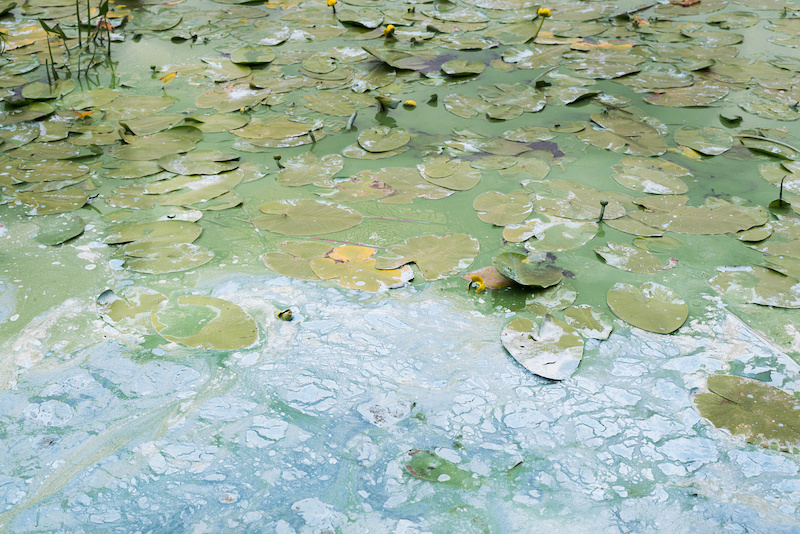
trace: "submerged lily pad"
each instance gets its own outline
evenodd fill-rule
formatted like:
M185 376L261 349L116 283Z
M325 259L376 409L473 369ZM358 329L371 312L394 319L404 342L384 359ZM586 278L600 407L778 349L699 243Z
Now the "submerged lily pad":
M638 288L632 285L624 283L616 283L607 294L607 302L612 311L620 318L632 325L654 333L667 334L677 330L686 320L688 316L688 307L678 294L664 286L653 282L646 282Z
M45 245L52 246L59 245L82 234L85 227L85 221L80 217L59 216L59 217L47 221L40 229L35 238L36 241Z
M743 377L726 375L716 375L708 378L709 393L702 393L695 396L694 403L701 415L711 421L714 426L728 430L735 435L743 437L746 442L772 449L795 453L800 451L800 401L792 395L763 382Z
M473 475L467 471L463 470L451 461L441 457L434 452L428 450L412 449L405 454L403 463L407 472L413 477L430 482L467 489L477 488L480 484L479 480Z
M584 337L602 340L608 339L613 328L612 322L606 313L599 309L587 304L567 308L564 312L565 321Z
M234 350L244 348L254 344L258 339L258 328L254 320L239 306L227 300L212 297L198 296L182 296L177 299L176 305L166 306L152 312L151 319L156 331L165 339L185 346L209 350Z
M536 375L552 380L566 380L577 370L582 358L584 343L579 334L568 324L547 314L538 328L529 318L516 318L506 325L501 334L501 341L508 352L524 367Z

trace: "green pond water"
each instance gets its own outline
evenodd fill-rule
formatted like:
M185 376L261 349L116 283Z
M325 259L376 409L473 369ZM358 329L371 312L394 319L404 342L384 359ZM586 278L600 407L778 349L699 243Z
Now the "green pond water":
M0 532L36 532L796 532L800 527L799 422L800 176L798 128L800 13L795 2L706 0L647 5L631 2L563 2L545 6L521 0L387 3L381 0L290 2L138 2L86 8L58 0L0 4L4 46L0 61L2 165L0 184ZM276 317L290 308L291 322Z

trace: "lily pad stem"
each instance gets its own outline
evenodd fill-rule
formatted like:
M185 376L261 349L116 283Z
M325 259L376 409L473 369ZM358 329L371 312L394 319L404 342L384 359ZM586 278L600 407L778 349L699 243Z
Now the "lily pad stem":
M604 218L604 214L606 207L609 203L609 201L604 199L600 201L601 209L600 215L599 216L598 223L602 222L603 218Z

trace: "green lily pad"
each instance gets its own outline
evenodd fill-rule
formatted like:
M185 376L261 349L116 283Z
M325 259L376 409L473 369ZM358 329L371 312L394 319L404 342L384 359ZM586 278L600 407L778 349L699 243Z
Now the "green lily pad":
M409 238L401 245L390 246L376 258L375 268L380 269L396 269L402 265L414 262L420 270L425 280L435 280L456 274L466 269L473 262L479 251L479 243L477 239L465 234L456 234L441 236L432 235Z
M149 274L162 274L189 270L203 265L211 261L214 257L214 253L206 248L190 243L183 242L179 243L166 243L145 241L127 244L120 250L126 256L125 267L134 271Z
M496 191L490 191L477 196L473 203L473 208L478 211L478 217L483 221L496 226L504 226L521 222L530 214L533 209L533 204L527 191L517 191L506 194Z
M370 257L375 253L375 249L362 246L346 245L335 248L323 258L312 258L309 262L310 267L318 277L325 280L338 279L338 286L346 288L372 292L401 287L413 278L413 273L410 267L405 265L399 269L381 270L376 268L376 260Z
M597 221L602 211L604 221L621 217L627 213L627 206L633 207L632 199L626 195L607 191L599 191L589 186L561 180L541 181L523 181L525 187L534 191L536 210L552 216L589 221ZM602 204L603 200L608 202L604 211Z
M506 252L500 254L493 259L493 265L501 275L522 285L546 288L559 283L563 277L563 271L548 259L535 256L531 257L520 253Z
M658 130L649 124L625 117L616 117L605 114L592 114L591 119L598 126L589 127L574 134L581 140L596 147L634 156L657 156L666 152L667 148L666 144Z
M543 316L547 314L561 311L567 308L573 304L577 298L578 294L572 285L562 281L557 285L541 289L534 289L526 299L525 304L526 309L537 316Z
M466 59L456 59L443 63L441 69L446 74L450 76L472 76L481 74L485 69L485 63L478 61L471 62Z
M94 105L106 113L105 118L109 120L128 120L153 115L168 108L173 105L175 101L167 97L146 96L132 95L123 95L103 104L96 104Z
M258 327L251 317L236 304L223 299L201 296L183 296L178 298L176 305L163 307L151 313L151 320L157 332L165 339L185 346L209 350L234 350L244 348L254 344L258 339Z
M82 234L85 228L85 223L82 218L75 216L73 217L61 216L49 220L43 224L35 237L36 241L42 244L50 246L56 246L61 244Z
M75 210L84 206L88 199L88 194L80 188L67 188L54 191L34 192L24 192L17 195L16 201L29 208L28 215L45 215L61 213Z
M361 175L349 179L337 180L334 182L332 188L326 190L316 191L315 194L327 199L338 201L364 201L384 198L395 193L393 189L385 183L373 178Z
M358 137L358 144L365 150L369 152L384 152L397 149L408 143L411 138L411 133L402 128L391 128L387 126L376 126L363 131Z
M75 81L68 79L60 79L50 84L39 82L33 82L25 86L22 90L22 97L33 100L46 100L55 99L68 94L76 88Z
M186 175L211 174L217 174L238 168L238 156L221 150L205 149L203 150L194 150L185 154L174 154L164 156L158 159L158 164L164 169L175 174Z
M564 312L565 321L577 331L581 335L585 338L591 338L601 340L607 340L613 328L612 322L606 313L599 309L587 304L567 308Z
M141 287L131 286L126 288L122 297L118 296L113 290L106 290L98 296L96 303L98 312L105 322L113 325L117 328L130 329L143 334L152 332L151 312L158 308L161 303L167 300L166 296L156 291Z
M655 105L673 107L699 107L708 106L717 101L725 97L729 93L730 89L724 85L715 82L707 81L696 81L692 86L675 88L660 90L656 93L643 98L647 103Z
M503 106L512 105L520 107L525 112L537 112L542 110L546 104L546 99L544 93L527 85L519 83L520 84L497 84L489 86L478 86L478 93L484 100L496 106Z
M595 253L601 256L605 261L609 265L622 270L639 274L654 274L663 270L663 266L659 260L648 251L633 246L612 242L608 242L606 246L595 247Z
M255 218L253 222L260 228L281 234L298 236L327 234L347 229L359 224L362 220L362 216L355 210L335 203L317 200L301 199L290 199L266 203L259 208L265 215Z
M316 275L309 265L309 259L299 257L289 254L281 252L270 252L262 255L260 258L267 267L278 274L292 278L311 281L316 280L320 280L320 277Z
M553 216L542 215L518 225L507 225L503 233L504 239L510 242L525 242L526 249L532 252L557 252L579 248L595 237L598 230L598 223L575 221Z
M701 415L709 420L714 426L725 429L735 435L743 437L746 442L772 449L795 453L800 452L800 420L797 415L800 411L800 401L792 395L763 382L743 377L726 375L716 375L709 378L707 383L710 392L698 394L694 398L694 403Z
M719 292L734 299L764 306L783 308L800 308L800 283L797 278L780 273L775 270L757 266L745 266L743 267L717 267L718 274L710 279L709 283ZM779 261L787 258L776 257L776 263L780 266ZM791 262L787 265L791 268Z
M147 242L163 244L180 243L190 243L196 240L202 232L202 227L194 222L173 220L175 221L159 221L140 223L126 224L115 227L105 238L105 244L121 244L135 242Z
M630 217L648 226L678 233L698 235L711 235L737 232L764 224L767 219L766 210L759 208L752 210L746 210L720 199L715 205L707 201L706 206L694 207L685 205L688 200L688 196L674 195L662 195L653 197L639 198L636 202L646 209L642 211L636 211L629 213Z
M403 463L406 471L415 478L444 485L467 489L476 489L480 484L480 480L467 471L461 469L454 463L441 457L434 452L429 450L411 449L404 456Z
M733 144L733 138L726 132L717 128L700 128L688 126L684 126L675 133L675 139L678 144L687 146L703 154L711 156L722 154L731 148Z
M202 109L213 108L219 113L224 113L231 112L253 108L270 97L271 93L270 89L254 89L248 84L239 84L234 86L218 87L214 91L207 93L203 93L196 98L195 103L196 107Z
M301 186L323 181L334 177L344 167L344 159L339 154L329 154L320 158L312 152L308 152L291 158L281 163L284 167L277 175L278 179L282 185L289 186Z
M656 194L682 194L687 192L688 188L682 177L693 177L689 170L681 166L662 159L648 158L623 158L619 164L612 167L614 180L624 187L640 192Z
M578 333L566 323L547 314L538 329L529 318L516 318L506 325L501 334L501 341L506 350L525 368L538 376L552 380L566 380L577 370L583 355L584 342Z
M686 320L688 316L688 307L678 294L664 286L653 282L646 282L638 288L632 285L624 283L617 283L609 291L607 295L607 302L612 311L620 318L634 326L654 333L667 334L677 330Z
M255 65L259 65L272 62L276 57L275 51L271 47L264 45L257 44L255 45L250 45L239 48L232 52L229 59L234 63L238 64Z

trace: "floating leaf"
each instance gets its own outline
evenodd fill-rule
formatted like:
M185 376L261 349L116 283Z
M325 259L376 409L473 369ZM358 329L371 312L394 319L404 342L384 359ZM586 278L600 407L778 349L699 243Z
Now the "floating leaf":
M410 267L404 265L401 269L383 270L376 269L376 260L371 258L375 251L373 248L361 246L345 245L334 249L323 258L313 258L308 262L311 268L317 276L325 280L337 278L339 286L350 289L356 289L369 292L376 292L386 289L401 287L413 278L413 273Z
M725 429L736 435L742 436L746 442L777 450L796 453L800 450L800 420L798 416L800 409L800 401L792 395L763 382L743 377L726 375L716 375L709 378L707 383L710 392L698 394L694 398L695 405L702 416L710 420L716 427Z
M97 311L106 322L118 328L129 328L141 333L150 332L152 327L151 315L167 297L160 293L146 288L133 286L126 288L123 297L118 296L113 290L106 290L97 297Z
M501 341L508 352L525 368L536 375L552 380L566 380L577 370L582 358L584 343L579 334L568 324L547 314L538 329L529 318L516 318L506 325L501 334Z
M666 152L667 146L658 130L649 124L624 117L615 117L605 114L594 114L590 117L597 125L583 130L574 134L581 140L597 147L635 156L657 156Z
M474 277L480 278L483 282L486 288L491 289L501 289L512 285L513 281L503 276L492 266L488 266L468 273L462 276L465 280L472 282Z
M159 221L121 225L116 227L106 236L105 243L110 244L121 244L133 242L147 242L163 244L180 243L190 243L196 240L202 232L202 226L193 222L172 220L170 221Z
M564 311L565 321L584 337L602 340L608 339L613 328L611 319L601 310L590 305L585 304L568 308Z
M535 256L531 257L520 253L506 252L500 254L493 259L493 265L500 274L522 285L546 288L559 283L563 277L563 271L555 265L552 260Z
M234 63L238 64L255 65L270 63L275 59L276 55L273 49L268 46L259 44L255 45L250 45L239 48L232 52L229 59Z
M675 139L678 144L687 146L703 154L711 156L722 154L731 148L733 144L733 140L731 136L723 130L716 128L700 128L688 126L684 126L675 133Z
M441 68L444 73L451 76L469 76L481 74L485 69L485 64L479 61L471 62L466 59L456 59L444 63Z
M430 235L410 238L406 240L404 244L391 246L376 259L375 267L379 269L394 269L414 261L426 280L435 280L456 274L465 269L473 262L479 251L479 244L477 239L465 234L457 234L441 236Z
M640 158L623 158L618 165L611 167L614 172L613 178L622 186L636 191L657 194L682 194L687 192L688 188L682 178L692 176L689 170L678 165L662 159Z
M624 283L617 283L609 291L607 295L607 302L612 311L619 317L633 326L655 333L667 334L676 330L684 323L688 316L688 307L678 294L664 286L653 282L646 282L638 288L632 285Z
M16 201L29 208L28 215L45 215L61 213L78 209L84 206L88 199L88 194L81 189L75 188L67 188L54 191L34 192L25 192L21 193L17 196Z
M526 309L536 315L540 316L564 310L573 304L577 298L578 294L572 285L562 281L557 285L542 289L534 289L525 302Z
M290 158L281 164L285 167L278 174L278 179L282 185L289 186L301 186L323 181L334 177L338 172L342 170L344 163L342 156L335 154L329 154L320 158L312 152L306 152L306 153Z
M125 266L133 271L151 274L162 274L189 270L210 262L214 257L214 253L204 247L185 242L177 243L166 243L146 241L127 244L120 250L126 257Z
M358 137L358 144L365 150L369 152L384 152L397 149L405 145L410 140L411 136L410 132L402 128L392 128L385 126L376 126L363 131Z
M48 220L42 226L35 237L36 241L44 245L53 246L59 245L82 234L85 228L85 223L83 219L77 216L73 217L60 216L54 219Z
M747 302L764 306L783 308L800 308L800 283L797 278L782 274L774 270L756 266L747 266L743 267L717 267L718 274L709 280L710 284L718 291L728 296ZM777 262L787 258L776 258Z
M362 219L361 215L353 209L335 203L317 200L301 199L290 199L263 204L259 209L265 214L254 219L254 223L260 228L284 235L318 235L336 232L350 228L360 223Z
M597 223L589 222L580 222L553 216L541 215L520 225L507 225L503 233L504 239L510 242L525 242L526 249L535 252L555 252L579 248L589 241L596 235L598 228Z
M478 217L483 221L498 226L505 226L511 224L520 222L531 213L533 206L529 193L525 191L517 191L506 194L496 191L489 191L478 196L473 203L473 208L478 211Z
M172 154L164 156L158 159L158 164L164 169L173 173L183 175L216 174L232 170L238 167L238 156L219 150L206 149L204 150L195 150L183 155Z
M633 246L612 242L608 242L606 246L595 247L595 252L603 258L607 264L619 269L640 274L654 274L663 270L663 266L659 260L647 251Z
M151 320L157 332L165 339L185 346L209 350L234 350L244 348L254 344L258 339L258 327L251 317L236 304L223 299L201 296L183 296L178 298L176 305L163 307L151 313Z
M670 195L663 195L654 197L640 198L636 202L647 209L629 213L630 217L648 226L679 233L698 235L709 235L729 233L733 233L764 224L767 219L766 210L759 208L748 210L741 208L722 200L714 204L707 202L706 206L698 207L686 206L688 196Z

